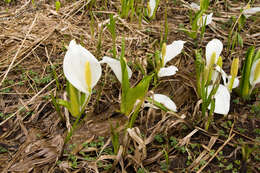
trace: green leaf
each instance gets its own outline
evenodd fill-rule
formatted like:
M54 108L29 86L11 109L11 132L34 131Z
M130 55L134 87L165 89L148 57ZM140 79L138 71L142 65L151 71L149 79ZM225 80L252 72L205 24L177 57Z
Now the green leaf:
M62 105L58 103L57 100L51 92L51 97L52 103L54 106L56 111L60 117L63 122L64 119L62 115L60 110L60 106L58 105ZM69 105L66 105L66 107L69 107ZM65 101L65 102L67 101L63 100L61 101ZM65 104L69 104L67 103L69 102L65 103Z
M242 28L243 28L246 21L246 19L245 15L242 14L238 21L238 29L240 32Z
M124 58L124 47L125 49L124 42L124 38L122 41L122 48L120 60L121 67L122 73L122 88L121 103L120 108L122 113L125 113L126 112L127 102L127 94L130 87L129 79L128 78L128 74L126 66L126 62Z
M119 134L116 130L119 126L117 122L116 127L115 129L112 125L113 124L110 124L111 130L111 139L114 151L115 156L118 152L120 146L119 139Z
M80 96L80 106L82 107L86 101L86 94L85 93L81 93ZM91 95L87 96L90 97L90 96Z
M237 33L237 39L239 46L243 47L243 40L239 33Z
M204 63L201 55L199 51L197 50L195 51L196 59L195 64L196 74L197 90L199 97L201 97L201 76L205 74L203 74L204 68Z
M192 38L192 34L194 32L187 29L183 28L185 27L181 27L180 29L179 27L179 31L181 31L185 33L187 35Z
M200 0L200 9L206 11L208 8L209 4L209 0Z
M69 86L70 84L68 80L66 80L66 91L68 95L69 97L70 95L70 91Z
M253 62L257 61L256 60L260 59L260 50L259 48L255 54L254 59L253 57Z
M155 66L156 69L154 69L158 72L162 66L162 59L160 58L161 54L160 56L160 51L157 50L155 53L155 64L154 62Z
M146 99L146 100L152 104L153 104L160 109L166 112L170 111L172 111L167 108L162 104L156 101L149 97Z
M212 99L212 98L216 93L218 89L219 85L218 83L217 85L213 85L213 88L210 93L207 100L208 104L209 105Z
M137 86L133 88L129 88L126 94L125 100L124 101L125 103L123 104L124 106L122 113L123 113L128 116L133 110L134 107L136 102L139 98L142 104L144 100L149 87L149 85L153 75L148 75L150 76L145 76L137 85Z
M192 27L191 36L194 40L197 36L197 33L199 28L198 24L198 20L200 20L200 17L203 15L204 11L205 10L199 10L195 15L195 17L193 21L192 22Z
M58 104L65 107L70 110L70 103L67 101L62 99L58 99L57 101L57 105Z
M252 63L253 62L255 49L254 46L251 46L248 50L246 54L246 58L245 62L243 66L242 72L242 76L240 88L240 94L243 99L248 99L250 95L250 84L249 82L251 69Z
M108 29L112 36L112 38L115 38L116 35L115 30L115 20L112 13L111 15L110 13L110 23L106 26L108 26Z
M138 104L138 102L136 102L133 109L133 113L131 115L130 119L128 123L127 128L132 128L134 124L136 119L138 116L140 108L142 104L141 100Z
M231 45L232 51L233 51L236 45L237 41L238 42L237 38L238 40L238 36L236 35L238 35L237 31L235 32L234 33L232 39L232 47Z
M124 38L122 41L122 48L120 60L121 67L122 73L122 87L121 102L120 109L121 113L122 113L128 116L133 110L134 107L137 100L139 99L141 102L141 104L144 100L146 93L147 93L150 82L153 76L153 74L148 76L146 76L138 83L136 87L132 88L130 88L130 82L129 82L127 69L126 62L124 56L125 47L124 42Z
M112 13L111 15L110 13L110 23L106 26L108 26L108 29L112 36L113 46L113 50L112 48L113 54L113 58L116 58L116 25L115 20Z
M70 114L71 112L72 116L77 117L79 116L80 112L79 95L79 92L73 85L69 83L69 90L70 106Z
M128 17L128 13L130 9L130 4L131 6L130 2L131 4L130 0L121 0L122 5L121 6L121 17L123 18L127 18Z

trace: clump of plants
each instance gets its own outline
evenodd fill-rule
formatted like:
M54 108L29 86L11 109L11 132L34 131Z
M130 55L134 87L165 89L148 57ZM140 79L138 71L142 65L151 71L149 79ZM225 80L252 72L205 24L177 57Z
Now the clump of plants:
M90 52L74 40L70 41L63 63L63 71L67 81L66 88L67 99L53 99L56 110L59 110L59 106L64 106L75 119L72 128L68 130L67 141L69 141L72 134L79 123L87 114L85 110L90 100L94 88L102 76L102 66L107 65L113 72L120 83L121 88L119 100L120 108L119 112L128 119L125 125L124 135L133 133L134 129L135 123L142 108L147 107L156 109L160 109L166 112L178 112L176 104L168 96L158 93L154 93L158 81L164 77L170 77L174 75L178 72L178 67L166 64L179 55L183 51L186 41L182 40L173 41L172 43L167 45L163 37L160 46L160 51L158 50L152 55L153 59L153 70L148 75L144 72L141 80L136 82L135 86L131 86L130 79L133 73L127 62L125 55L125 40L122 38L121 47L121 52L119 56L116 44L116 23L117 19L110 15L110 21L107 26L112 38L112 57L104 56L100 61ZM214 113L226 116L230 112L231 96L236 92L245 101L250 100L257 91L255 87L260 81L260 50L256 50L253 46L249 48L245 56L245 61L242 63L243 57L236 57L232 59L229 76L223 69L223 56L221 55L224 48L222 41L215 38L209 41L206 46L205 50L199 47L197 43L198 35L203 39L206 26L212 22L213 13L208 14L209 0L201 0L199 5L193 3L189 5L195 15L190 17L190 28L186 29L181 29L194 41L195 51L196 91L201 102L199 121L200 123L202 119L204 129L208 132L214 117ZM119 134L116 130L116 128L111 126L111 139L115 156L118 153L122 145L128 145L125 143L120 143ZM127 18L130 12L134 14L134 1L122 0L121 17ZM147 8L144 13L148 18L153 19L158 7L159 1L150 0L147 4ZM168 154L165 150L165 157L168 158ZM165 37L167 37L167 29L165 29ZM243 69L239 68L241 63ZM240 35L236 33L238 39ZM168 166L169 161L166 158ZM167 20L165 25L167 28Z

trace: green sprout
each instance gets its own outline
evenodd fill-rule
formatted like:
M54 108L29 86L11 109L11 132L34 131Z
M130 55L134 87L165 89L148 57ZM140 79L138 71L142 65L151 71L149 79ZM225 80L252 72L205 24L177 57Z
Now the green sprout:
M256 51L255 52L255 48L252 46L247 50L246 57L245 62L244 62L242 70L242 74L240 88L240 96L244 99L246 100L250 98L252 92L257 83L259 83L260 81L260 50Z
M60 1L57 0L55 3L55 7L57 12L60 10L61 6L61 5Z

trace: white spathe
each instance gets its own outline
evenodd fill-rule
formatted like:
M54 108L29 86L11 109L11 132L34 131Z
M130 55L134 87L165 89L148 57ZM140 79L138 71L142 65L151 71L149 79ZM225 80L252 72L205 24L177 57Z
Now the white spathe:
M72 40L69 45L68 49L65 55L63 62L63 69L66 79L76 88L80 91L89 94L89 89L87 85L85 73L86 69L86 64L88 61L90 65L91 77L91 88L93 88L97 83L101 76L102 71L100 65L98 61L90 52L80 45L75 42L75 40Z
M230 97L231 99L230 93L227 87L221 84L220 84L216 93L214 96L215 102L215 107L214 112L219 114L226 115L228 114L230 107ZM213 86L211 85L209 86L208 87L208 93L209 95L212 90ZM209 105L208 109L210 110L211 105Z
M206 64L209 65L210 63L211 58L213 53L215 52L216 54L215 64L216 64L221 53L223 49L223 45L221 41L217 39L214 39L209 42L208 43L206 47Z
M203 15L198 21L197 25L201 27L205 24L206 27L207 25L211 24L212 20L213 13L208 14L210 15Z
M163 67L161 67L158 73L158 77L163 77L175 75L178 70L179 69L175 66L173 66L165 67L165 66L167 63L168 62L181 53L182 50L186 41L179 40L177 41L173 41L172 44L167 45L166 48L165 56L163 60ZM162 55L161 53L161 58L163 58Z
M164 59L163 66L165 66L167 62L168 62L181 53L182 50L186 41L179 40L177 41L173 41L172 44L167 45L166 48L166 53Z
M178 70L178 68L177 67L172 65L172 66L160 68L160 69L158 73L158 77L163 77L175 75Z
M156 5L156 0L151 0L149 1L150 13L148 14L150 18L151 16L152 18Z
M237 88L239 85L239 80L236 76L233 83L232 89ZM228 87L230 83L232 76L230 75L226 78L228 79L228 83L225 84L226 87Z
M191 9L195 10L196 11L200 10L200 6L197 4L193 2L190 4Z
M175 103L167 96L162 94L154 94L151 98L155 101L161 104L167 108L168 109L174 112L177 112L177 107ZM158 109L156 106L149 103L144 104L146 105L144 106L153 108Z
M225 85L228 89L229 85L229 84L231 81L232 76L231 75L227 75L223 69L219 66L217 66L215 67L216 71L218 71L221 75L224 83L224 87ZM235 77L233 84L232 89L235 88L237 88L239 85L239 81L238 77Z
M120 61L110 57L106 56L104 56L100 62L101 63L107 63L114 73L119 81L122 83L122 73ZM128 78L130 79L132 75L132 73L131 69L127 66Z
M260 74L260 68L259 70L260 66L260 59L259 59L254 62L253 63L250 74L250 78L249 81L250 79L250 83L253 87L257 84L260 83L260 76L259 72Z
M258 12L260 12L260 7L252 7L254 8L250 8L243 10L243 15L244 13L245 17L249 17L254 14Z

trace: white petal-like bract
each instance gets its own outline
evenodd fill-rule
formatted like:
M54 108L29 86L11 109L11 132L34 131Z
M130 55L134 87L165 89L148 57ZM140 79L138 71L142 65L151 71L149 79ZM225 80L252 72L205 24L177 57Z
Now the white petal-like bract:
M213 70L212 73L212 75L211 80L213 84L215 83L218 78L219 74L217 71Z
M100 63L107 63L110 67L116 76L118 80L122 83L122 74L120 61L110 57L106 56L104 56L102 60L101 59ZM127 70L129 79L131 78L132 74L132 73L131 69L127 66Z
M249 81L250 79L250 83L253 87L254 86L258 83L260 83L260 59L259 59L255 61L252 66L250 74L250 78Z
M191 8L196 11L200 10L200 6L197 4L193 2L190 4L190 6Z
M157 102L161 104L167 108L168 109L174 112L177 112L177 107L175 103L167 96L162 94L154 94L151 98L155 100ZM146 104L147 107L150 107L155 108L150 104Z
M178 70L179 69L175 66L168 66L170 67L166 67L160 68L160 69L158 73L158 77L163 77L175 75Z
M225 72L221 67L217 65L215 68L216 72L219 72L221 75L225 86L227 86L228 80L227 82L228 76Z
M255 7L251 8L243 10L243 14L247 17L249 17L254 14L258 12L260 12L260 7Z
M168 62L181 53L182 50L184 46L185 41L179 40L177 41L173 41L172 44L166 46L166 54L164 58L164 62L163 66L165 66L167 62Z
M93 88L97 83L101 76L102 71L100 65L98 61L90 52L80 45L76 44L75 40L72 40L69 45L68 51L66 53L63 62L63 69L66 79L76 88L80 91L85 93L87 94L89 93L89 89L87 85L85 73L86 73L86 63L89 62L91 74L91 88Z
M230 107L230 96L231 98L228 88L223 85L220 84L216 93L214 97L215 99L215 107L214 112L219 114L226 115L228 114ZM208 93L209 95L213 87L211 84L209 87L208 85ZM211 105L209 105L208 109L210 110Z
M224 84L224 87L225 85L228 89L229 85L229 84L231 80L231 75L228 76L225 72L220 66L217 66L216 65L215 70L221 74ZM235 88L239 86L239 80L237 76L234 80L234 82L232 88Z
M151 16L152 18L156 5L156 0L151 0L149 1L150 13L148 14L150 18Z
M205 24L205 25L209 25L212 21L212 19L213 13L208 14L210 15L204 15L200 18L202 19L199 19L197 25L201 27Z
M208 65L210 64L210 60L213 53L215 52L216 56L215 63L216 64L219 57L222 51L223 47L223 45L221 41L217 39L214 39L212 40L207 44L206 49L206 64Z
M236 77L234 80L233 84L232 89L237 88L239 85L239 79ZM228 78L228 83L224 86L228 87L231 80L231 75L229 75Z

